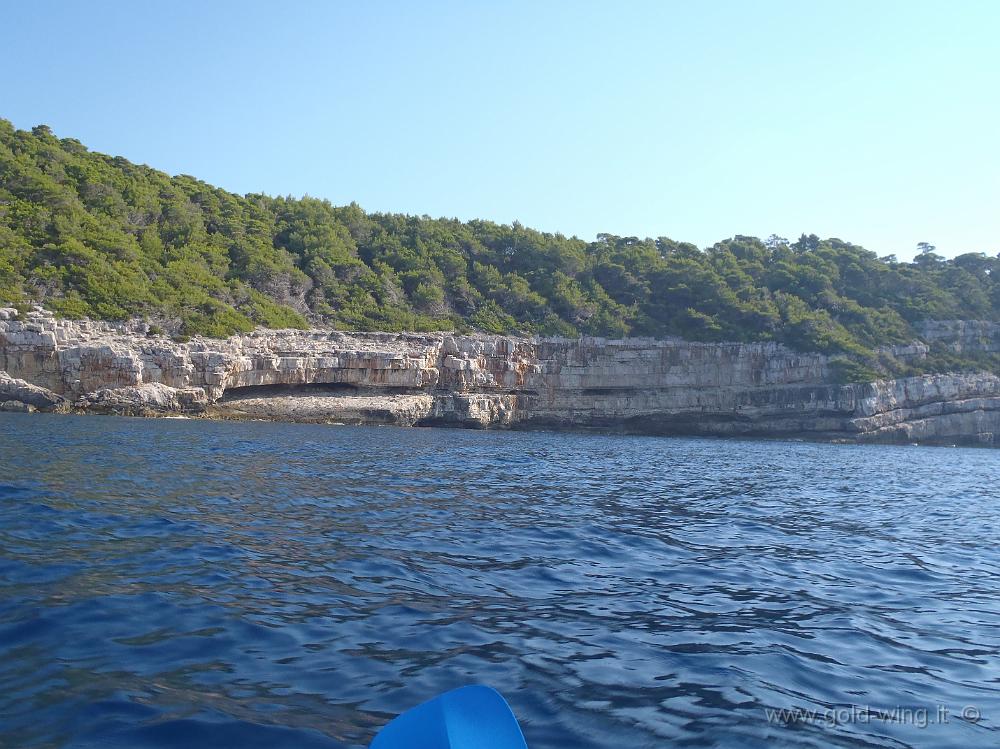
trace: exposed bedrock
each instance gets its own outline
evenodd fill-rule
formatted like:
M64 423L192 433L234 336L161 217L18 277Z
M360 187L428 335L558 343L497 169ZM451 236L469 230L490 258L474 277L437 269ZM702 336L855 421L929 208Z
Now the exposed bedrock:
M324 330L264 330L223 340L197 338L185 343L147 334L145 324L57 320L39 308L19 320L13 310L0 312L0 402L25 403L45 411L73 406L76 410L139 415L188 413L221 418L472 427L598 429L637 433L807 437L859 441L997 444L1000 433L1000 379L993 373L930 375L862 384L836 384L835 367L828 356L796 352L773 343L699 343L676 340L583 338L578 340L477 335L352 333ZM924 325L923 338L957 348L993 351L1000 340L1000 325L971 321L940 321ZM891 350L897 359L918 360L927 354L927 345L916 343Z
M17 411L46 410L57 410L65 407L65 399L53 392L45 388L37 386L21 379L11 377L6 372L0 371L0 410Z

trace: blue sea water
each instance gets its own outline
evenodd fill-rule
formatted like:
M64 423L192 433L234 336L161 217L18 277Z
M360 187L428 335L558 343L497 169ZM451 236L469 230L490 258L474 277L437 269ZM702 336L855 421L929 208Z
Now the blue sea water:
M0 747L360 747L392 716L442 691L475 681L495 686L509 699L532 749L636 747L980 747L1000 745L1000 452L987 450L325 426L0 414Z

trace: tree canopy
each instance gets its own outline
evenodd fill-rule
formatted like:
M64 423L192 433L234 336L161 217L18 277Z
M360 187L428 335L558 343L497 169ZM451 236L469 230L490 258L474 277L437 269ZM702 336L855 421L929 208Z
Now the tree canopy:
M45 125L23 132L0 119L0 303L23 305L36 301L64 316L120 319L140 315L176 334L222 336L259 326L296 327L319 324L354 330L479 330L498 333L677 337L705 341L779 341L800 350L864 355L877 346L915 339L915 324L924 319L1000 319L1000 258L976 252L945 260L926 242L914 262L897 262L840 239L804 235L797 240L736 236L704 249L670 239L600 235L591 242L510 224L365 212L358 205L337 206L320 199L233 194L189 176L174 176L118 158L91 152L75 139L58 139Z

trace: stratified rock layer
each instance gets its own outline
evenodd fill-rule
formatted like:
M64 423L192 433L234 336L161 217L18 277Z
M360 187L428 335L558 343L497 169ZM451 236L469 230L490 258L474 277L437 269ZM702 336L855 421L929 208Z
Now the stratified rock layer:
M993 373L931 375L861 384L837 384L829 356L795 352L776 344L698 343L675 340L583 338L579 340L438 334L347 333L327 330L264 330L223 340L199 339L183 343L147 334L144 324L57 320L39 309L18 321L13 310L0 310L0 371L0 401L23 402L48 411L70 403L78 410L139 415L186 413L217 417L325 422L523 428L603 429L638 433L755 436L793 436L862 441L997 444L1000 433L1000 379ZM1000 340L1000 326L991 323L947 321L928 324L925 338L953 346L990 351ZM917 343L891 350L898 359L920 360L928 347Z

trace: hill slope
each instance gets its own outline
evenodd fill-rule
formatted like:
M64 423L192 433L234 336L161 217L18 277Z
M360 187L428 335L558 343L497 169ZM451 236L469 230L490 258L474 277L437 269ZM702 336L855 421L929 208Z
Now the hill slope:
M565 335L678 336L694 340L779 341L797 349L867 355L873 347L916 338L914 325L926 319L1000 319L1000 258L971 253L948 261L927 252L912 263L898 263L841 240L803 236L795 243L738 236L704 250L673 240L600 235L594 242L489 222L366 213L356 205L336 207L322 200L232 194L187 176L174 177L120 158L90 152L76 140L56 138L45 125L26 133L0 119L0 303L25 304L35 300L64 316L119 319L140 314L173 333L221 336L255 327L304 327L312 323L359 330L471 329Z

